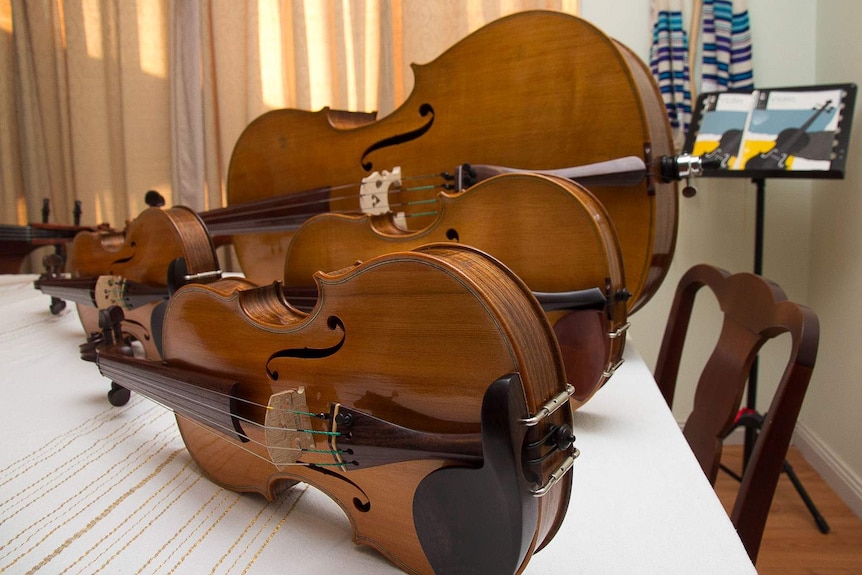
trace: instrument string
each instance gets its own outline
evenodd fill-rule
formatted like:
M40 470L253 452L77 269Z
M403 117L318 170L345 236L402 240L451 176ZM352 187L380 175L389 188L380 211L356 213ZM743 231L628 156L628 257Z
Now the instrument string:
M288 222L292 219L300 220L320 212L312 209L320 205L359 198L361 194L346 194L321 198L317 197L324 189L311 192L302 192L283 197L284 204L275 201L269 202L252 202L250 206L244 207L240 204L202 214L204 221L211 227L226 228L233 224L242 225L238 220L266 217L272 221L283 221ZM436 190L447 190L444 186L445 177L440 173L402 178L407 181L424 180L436 178L444 178L439 182L408 187L398 187L388 190L387 194L391 200L395 195L404 195ZM390 203L391 209L438 202L436 198L414 200L403 200ZM354 184L330 188L326 190L353 189L360 189ZM356 213L356 209L332 210L331 213ZM304 201L293 201L306 197L315 197L315 199ZM299 208L310 208L301 212ZM288 212L280 216L280 212Z
M65 231L57 231L40 229L29 226L19 226L8 224L0 225L0 240L5 241L17 241L28 242L41 240L62 239L70 239L74 236L75 230Z
M180 413L170 403L170 396L179 398L188 403L200 406L215 414L229 416L249 426L263 431L270 430L334 437L341 436L340 432L306 429L297 429L269 426L236 414L231 411L221 410L174 389L157 384L150 381L145 382L153 391L149 393L142 391L142 395L164 408L212 431L218 431L217 436L228 441L228 436L240 438L246 442L251 443L269 451L274 450L285 450L296 451L297 448L276 445L270 446L252 437L247 433L225 425L211 416L198 412L193 416ZM321 419L327 418L322 414L316 414L297 410L279 409L230 394L213 391L212 393L225 398L268 410L305 415ZM329 454L335 456L342 454L343 450L331 449L299 448L301 452L310 453ZM258 453L243 446L241 442L230 442L236 446L274 465L284 465L262 456ZM327 463L294 462L289 465L342 466L339 462ZM130 379L140 380L144 378L129 375ZM162 393L165 397L159 397L156 392Z
M221 440L225 441L247 453L269 464L277 466L328 467L340 467L345 464L337 462L303 462L299 461L284 463L277 463L272 459L246 447L240 442L231 441L225 434L230 435L237 435L236 431L232 429L223 429L223 427L215 423L204 423L184 415L185 420L206 431L212 434ZM344 452L341 450L331 450L299 449L303 452L310 452L336 455ZM262 443L246 436L248 442L261 447L269 452L269 447ZM170 411L176 413L171 407L162 404L155 401Z
M229 411L218 409L209 404L193 398L182 392L171 388L148 382L147 385L156 389L160 392L183 400L188 403L193 404L220 415L227 415L243 423L265 430L275 430L329 436L341 436L340 432L325 431L310 429L296 429L268 426ZM214 391L210 391L213 395L217 395L229 400L243 403L266 410L293 414L304 415L318 419L328 419L327 415L287 409L280 409L267 405L259 404L241 397ZM171 406L164 406L175 411ZM230 433L236 433L234 429ZM163 405L163 402L158 402Z

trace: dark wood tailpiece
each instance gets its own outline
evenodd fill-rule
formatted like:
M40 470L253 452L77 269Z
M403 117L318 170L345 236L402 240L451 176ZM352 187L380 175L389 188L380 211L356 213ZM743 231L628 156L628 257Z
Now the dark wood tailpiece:
M520 378L515 374L494 381L484 396L481 415L484 464L478 469L455 467L442 468L428 475L418 486L413 499L413 515L417 533L425 554L435 573L460 574L512 574L517 572L530 548L538 520L538 500L530 495L530 487L522 470L522 450L526 429L517 422L528 415Z
M214 430L243 441L249 441L234 414L234 394L238 383L232 380L183 369L166 366L158 362L134 358L119 352L116 348L98 350L96 360L102 375L125 388L141 394L171 409L176 413L195 420Z
M341 455L347 470L360 469L404 461L427 459L450 459L477 466L482 465L482 446L480 434L443 434L422 432L403 427L356 410L338 404L332 409L333 431L339 431L343 434L333 438L333 448L347 452Z

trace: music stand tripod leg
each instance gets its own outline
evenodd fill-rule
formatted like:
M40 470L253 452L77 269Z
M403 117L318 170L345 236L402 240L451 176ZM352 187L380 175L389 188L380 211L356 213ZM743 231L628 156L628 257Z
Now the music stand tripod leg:
M738 415L731 432L739 427L745 427L746 435L746 443L744 451L743 464L743 470L748 462L753 449L753 445L764 422L764 416L751 408L743 408ZM800 497L808 509L821 533L826 534L830 532L830 527L816 506L796 474L793 468L785 458L782 471L787 475ZM741 476L722 464L720 469L738 481L742 480ZM749 443L749 436L753 438Z

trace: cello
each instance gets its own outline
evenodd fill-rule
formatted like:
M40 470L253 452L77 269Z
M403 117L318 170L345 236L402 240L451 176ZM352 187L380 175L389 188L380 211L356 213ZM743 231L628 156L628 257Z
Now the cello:
M375 174L393 174L397 167L403 180L410 183L389 196L385 211L392 212L399 226L415 232L431 224L438 210L438 186L422 187L423 178L464 162L542 170L600 162L619 157L637 156L647 167L647 176L637 185L598 185L590 188L607 209L619 236L628 288L633 295L627 303L630 313L641 307L659 287L670 263L676 238L677 194L676 181L662 176L661 163L674 155L670 130L659 92L647 68L632 52L585 21L561 12L529 11L502 18L475 31L428 64L414 66L414 89L403 104L386 117L347 129L333 125L326 113L286 109L267 112L249 124L237 141L229 165L227 183L229 205L323 189L325 196L311 199L315 212L362 212L359 189L337 188L342 184L359 182ZM244 273L258 281L277 279L281 273L272 266L283 261L292 234L272 232L234 237L234 243Z
M184 443L204 474L227 489L258 493L270 499L299 480L322 490L340 506L351 523L354 543L372 546L407 573L517 573L523 570L533 553L551 540L566 512L571 488L571 469L576 457L568 398L571 393L551 326L526 285L497 261L474 249L446 244L382 256L338 272L315 275L320 297L309 314L287 305L280 283L257 287L238 277L180 287L169 301L165 317L163 362L132 357L111 335L119 307L101 311L106 336L94 345L82 345L83 358L95 361L103 375L174 410Z

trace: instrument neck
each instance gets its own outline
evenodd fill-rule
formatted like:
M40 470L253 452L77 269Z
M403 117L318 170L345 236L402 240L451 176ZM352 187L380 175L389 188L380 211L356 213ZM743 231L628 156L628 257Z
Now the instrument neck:
M799 128L799 132L806 132L814 122L823 112L828 110L832 103L832 100L827 100L820 108L816 110L814 114Z
M37 245L48 245L58 243L71 241L78 232L91 229L77 226L67 226L52 224L31 224L26 226L12 225L0 225L0 242L19 242Z
M161 363L134 358L115 348L99 349L95 356L85 356L84 359L94 359L103 375L113 382L163 405L178 414L194 420L214 430L244 442L248 440L236 415L235 394L237 385L235 381L194 371L169 367Z
M326 187L286 196L279 196L215 209L200 213L200 217L205 223L210 234L216 236L274 231L291 231L297 229L310 217L328 211L330 188Z
M332 187L322 187L295 194L274 197L211 210L200 214L211 235L215 236L274 231L292 231L297 229L309 218L315 215L328 212ZM636 185L642 182L647 175L647 167L640 157L624 157L608 161L554 170L524 170L487 164L463 164L455 170L454 190L459 193L474 184L499 174L525 172L555 176L573 180L584 186L615 186ZM448 186L441 182L441 189Z
M34 287L46 294L56 298L102 309L115 305L127 310L131 310L169 297L168 288L164 286L152 286L132 281L116 276L101 276L94 278L83 278L45 277L34 281Z

